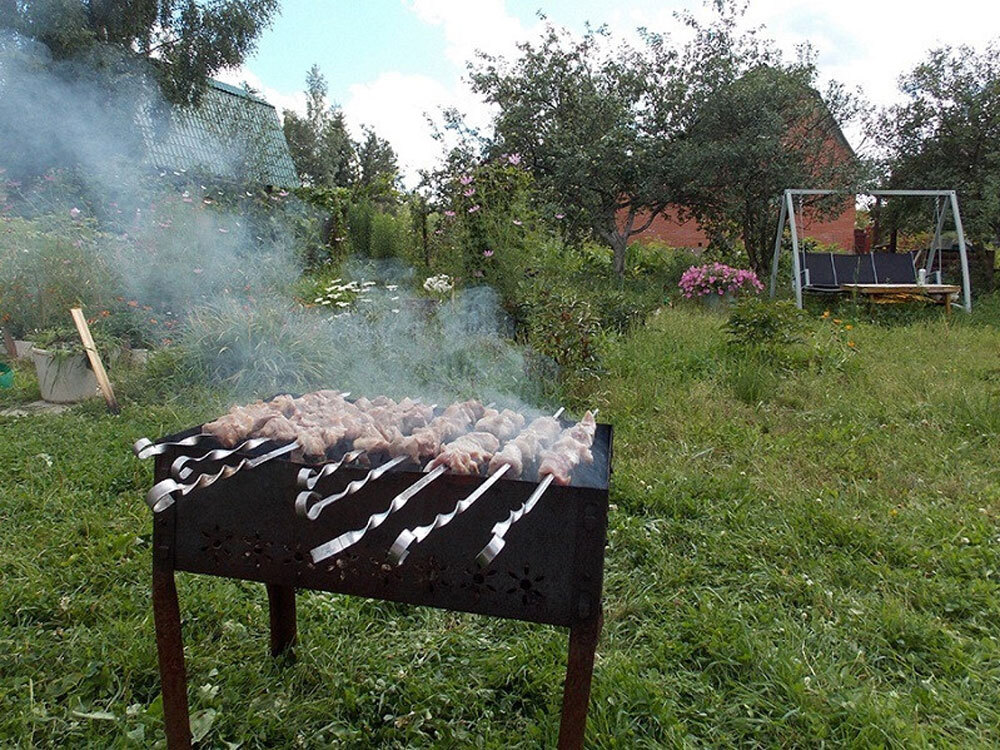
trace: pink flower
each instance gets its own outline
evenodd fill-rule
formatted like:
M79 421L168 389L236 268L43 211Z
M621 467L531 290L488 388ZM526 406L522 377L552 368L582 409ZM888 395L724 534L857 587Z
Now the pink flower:
M80 216L81 212L77 207L74 207L69 210L69 215L75 220Z
M476 204L477 205L474 205L468 209L468 213L474 213L480 210L480 205Z
M451 210L448 210L444 211L444 216L449 217L453 217L456 215L455 211Z
M563 213L556 213L554 217L558 220L565 218L565 214Z
M521 155L517 153L507 154L507 160L510 165L516 166L520 164L522 160Z
M476 191L475 188L469 187L462 193L466 197L470 197L474 195Z
M470 185L473 181L473 177L470 175L463 175L459 178L459 182L463 185Z
M494 253L494 250L487 250L483 251L483 256L489 258L487 257L491 257Z

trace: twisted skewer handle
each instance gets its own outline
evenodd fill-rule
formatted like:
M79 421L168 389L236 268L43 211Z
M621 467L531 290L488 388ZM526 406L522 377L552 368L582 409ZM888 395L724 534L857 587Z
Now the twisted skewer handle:
M196 489L203 489L213 484L220 479L226 479L245 469L252 469L274 458L292 451L299 445L294 441L253 459L244 459L235 465L222 467L216 474L204 473L197 476L193 481L186 483L181 483L171 478L165 479L154 485L146 495L146 502L154 513L160 513L175 502L175 495L184 496Z
M295 506L299 515L305 514L310 520L315 520L326 507L342 499L359 491L369 483L376 480L391 469L406 460L407 456L401 456L370 470L366 476L360 479L350 482L345 489L338 493L319 500L310 507L309 502L313 499L320 498L319 494L311 490L300 492L296 499Z
M451 521L470 507L495 483L511 468L508 463L500 468L467 497L457 503L453 510L446 514L438 514L430 524L412 529L403 530L393 544L389 551L389 559L397 565L401 565L409 553L409 546L414 542L420 543L432 532L448 525Z
M180 447L192 447L212 437L206 433L199 433L175 442L167 442L155 443L147 438L141 438L134 443L133 447L133 451L136 457L142 460L164 453L171 448Z
M200 456L180 456L171 464L170 473L176 480L187 480L195 471L185 465L192 462L197 463L208 461L217 461L225 459L239 452L252 450L268 442L269 438L257 438L246 441L232 449L217 449Z
M525 502L518 508L510 512L508 517L505 521L497 523L492 530L493 536L488 544L481 550L476 559L479 567L484 568L488 566L502 550L505 545L505 536L511 527L529 513L534 508L538 501L554 480L554 476L549 474L542 481Z
M368 533L377 528L393 513L404 507L409 500L423 489L445 473L446 468L441 466L426 474L419 480L396 496L385 511L371 515L363 528L347 532L327 542L312 549L310 554L314 563L318 563L347 549L357 543Z
M306 468L301 469L297 477L297 488L304 490L312 490L320 480L334 473L345 464L350 463L358 459L365 452L360 450L350 452L344 455L342 459L336 462L324 464L320 469Z

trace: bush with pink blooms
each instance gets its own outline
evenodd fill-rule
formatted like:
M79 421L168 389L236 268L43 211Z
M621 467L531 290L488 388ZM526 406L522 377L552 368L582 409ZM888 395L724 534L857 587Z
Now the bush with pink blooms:
M752 270L734 268L722 263L713 263L689 267L682 276L678 285L685 298L697 298L712 295L722 296L727 295L738 296L746 292L758 293L763 290L763 285Z

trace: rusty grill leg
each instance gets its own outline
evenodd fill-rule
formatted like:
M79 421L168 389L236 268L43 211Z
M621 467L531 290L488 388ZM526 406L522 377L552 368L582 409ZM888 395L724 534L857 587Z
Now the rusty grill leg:
M294 645L297 635L295 592L294 587L285 585L266 583L266 587L268 596L270 621L270 645L272 657L277 657Z
M568 663L564 687L562 711L558 743L559 750L579 750L583 747L596 649L602 625L603 617L599 612L595 618L572 627L570 631Z
M191 748L191 739L187 695L187 685L179 607L173 570L153 569L153 599L154 619L161 683L165 731L169 750L186 750Z

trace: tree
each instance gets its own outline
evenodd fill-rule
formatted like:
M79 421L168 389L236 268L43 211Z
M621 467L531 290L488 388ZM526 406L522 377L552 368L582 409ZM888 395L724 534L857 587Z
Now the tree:
M300 178L309 185L331 187L347 187L355 181L356 174L354 145L348 133L342 111L338 107L327 103L327 82L317 66L313 65L307 74L306 105L307 111L304 119L291 110L285 110L283 114L285 136L294 162Z
M43 43L55 60L79 58L100 48L112 50L126 57L137 57L155 62L153 69L164 95L173 103L196 103L207 88L207 79L221 69L238 66L253 49L258 36L270 23L278 8L278 0L83 0L0 0L0 26Z
M814 89L816 72L810 49L802 49L798 60L786 64L772 42L761 37L757 30L740 33L737 26L742 10L720 4L718 15L706 26L687 16L682 16L694 33L684 52L683 75L686 80L687 110L691 116L676 154L675 171L681 197L681 215L694 217L710 238L713 247L727 249L733 254L744 253L751 268L762 273L771 254L783 190L791 187L848 188L860 178L862 166L839 131L838 119L852 116L856 100L835 83L824 98ZM844 197L813 199L808 207L815 216L844 210Z
M1000 41L994 41L980 52L968 47L945 47L930 51L925 59L900 80L900 89L905 97L905 102L884 109L872 127L872 135L883 151L884 165L890 187L952 189L958 190L965 231L972 241L978 243L1000 243ZM891 218L904 225L916 217L904 213ZM922 217L926 224L927 208L925 203L922 207Z
M355 148L357 160L358 183L364 188L378 192L391 192L398 178L397 156L389 142L381 138L371 128L363 128L364 139L356 144Z
M626 249L630 238L645 229L672 200L671 167L674 140L678 132L678 87L673 84L676 54L660 35L644 34L642 49L613 41L605 28L589 29L579 41L549 24L540 42L519 44L519 57L512 62L483 54L469 69L473 89L496 107L494 151L517 154L531 170L546 199L559 209L572 229L593 233L613 248L615 271L624 274Z

